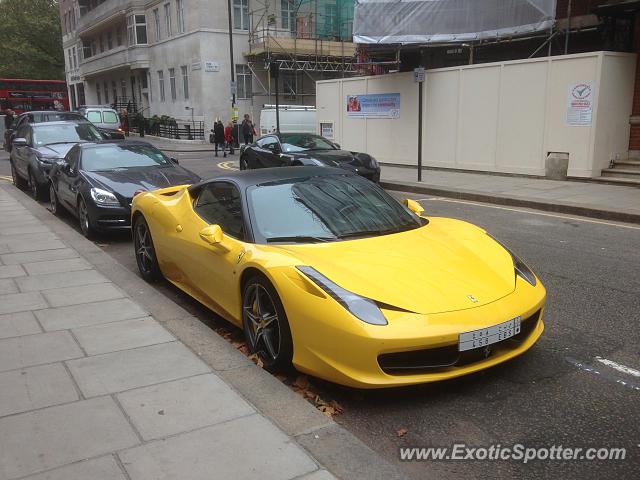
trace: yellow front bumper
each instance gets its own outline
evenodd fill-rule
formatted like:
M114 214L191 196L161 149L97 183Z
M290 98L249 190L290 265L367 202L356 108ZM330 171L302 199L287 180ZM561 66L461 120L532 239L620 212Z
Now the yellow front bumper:
M505 297L483 306L451 312L425 315L387 310L382 310L390 323L385 326L369 325L355 318L333 299L302 292L299 287L284 276L277 282L280 287L290 291L280 292L288 316L294 342L293 363L299 370L336 383L359 388L377 388L410 385L454 378L488 368L520 355L533 346L544 330L543 316L546 293L540 282L535 288L518 278L515 291ZM491 345L491 355L478 360L449 366L388 373L380 366L379 356L385 354L446 347L457 347L459 334L497 324L521 315L523 321L535 315L535 324L526 330L518 341L508 340Z

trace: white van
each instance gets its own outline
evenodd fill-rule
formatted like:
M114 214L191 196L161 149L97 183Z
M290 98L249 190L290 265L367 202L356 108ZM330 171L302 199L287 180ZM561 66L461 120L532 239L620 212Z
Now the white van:
M288 105L279 105L280 129L280 133L316 133L316 106ZM260 131L260 135L272 133L276 131L276 112L275 105L264 105L260 113L260 119L259 123Z

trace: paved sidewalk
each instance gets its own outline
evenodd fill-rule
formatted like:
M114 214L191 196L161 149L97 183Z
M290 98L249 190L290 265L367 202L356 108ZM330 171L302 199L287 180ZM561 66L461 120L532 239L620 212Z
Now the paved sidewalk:
M133 299L101 273L62 238L8 193L10 185L0 185L0 480L23 478L43 480L250 479L334 479L292 438L275 425Z
M636 187L602 184L593 182L571 181L559 181L528 177L496 175L444 170L423 169L422 182L417 182L417 168L398 167L383 165L381 182L386 189L404 191L420 194L449 197L516 206L521 206L606 219L640 223L640 188Z

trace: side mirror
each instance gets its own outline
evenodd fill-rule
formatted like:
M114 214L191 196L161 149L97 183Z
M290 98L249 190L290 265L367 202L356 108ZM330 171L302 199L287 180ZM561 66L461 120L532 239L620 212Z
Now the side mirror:
M218 225L211 225L202 229L199 233L200 238L207 243L211 245L216 245L221 243L224 237L221 227Z
M420 216L424 213L424 209L417 201L410 199L404 199L402 203L411 211L417 215Z
M271 149L274 154L281 154L282 152L282 150L280 144L276 143L274 143L272 149Z
M12 142L12 145L18 147L23 147L27 145L27 141L26 138L20 137L16 137L18 138L14 138Z
M174 163L175 164L179 164L179 163L178 159L174 158L175 157L170 157L170 161Z

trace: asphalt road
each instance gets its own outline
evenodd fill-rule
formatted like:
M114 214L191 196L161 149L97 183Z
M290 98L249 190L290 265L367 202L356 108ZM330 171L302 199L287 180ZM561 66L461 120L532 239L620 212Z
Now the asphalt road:
M480 225L512 248L537 272L548 291L545 332L536 346L520 358L487 371L452 381L409 388L375 391L356 391L312 379L312 387L323 399L338 401L345 411L336 420L385 457L401 466L411 479L476 478L640 478L640 268L640 226L620 224L521 209L434 198L428 198L420 200L429 215L460 218ZM535 460L526 464L512 461L439 461L403 462L399 460L399 447L451 446L458 443L485 448L498 443L504 448L518 443L528 447L625 447L627 459L622 461L551 461ZM158 288L213 328L239 338L239 333L175 288L162 284ZM107 236L97 243L115 259L132 270L136 269L129 236ZM190 152L177 155L182 165L205 177L225 173L210 154ZM9 175L7 156L0 154L0 176ZM67 216L66 221L75 227L76 221Z

